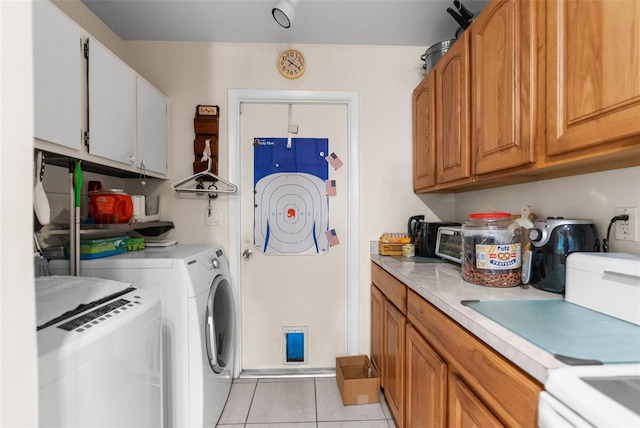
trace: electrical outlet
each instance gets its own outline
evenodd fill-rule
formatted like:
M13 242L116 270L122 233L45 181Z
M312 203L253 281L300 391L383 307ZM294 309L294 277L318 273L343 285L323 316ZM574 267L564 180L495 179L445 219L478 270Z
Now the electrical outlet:
M627 214L630 218L626 221L618 221L614 223L615 231L615 239L625 241L638 241L638 207L623 207L615 209L615 215Z

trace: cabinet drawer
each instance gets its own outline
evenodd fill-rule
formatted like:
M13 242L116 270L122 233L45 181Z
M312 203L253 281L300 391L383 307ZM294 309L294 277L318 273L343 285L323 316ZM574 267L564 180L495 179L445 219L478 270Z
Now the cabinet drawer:
M407 318L447 362L451 371L459 374L464 381L499 418L508 426L537 426L537 416L538 396L543 386L437 309L416 293L409 290L407 300Z
M375 263L372 263L371 280L400 311L401 313L406 315L407 303L407 287Z

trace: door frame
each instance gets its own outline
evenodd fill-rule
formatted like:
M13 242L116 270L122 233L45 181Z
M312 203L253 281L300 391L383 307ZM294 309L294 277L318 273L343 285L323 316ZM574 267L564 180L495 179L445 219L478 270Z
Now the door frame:
M347 241L347 351L350 356L358 353L359 337L359 199L359 93L355 91L321 91L287 90L237 89L228 89L227 109L228 113L228 179L241 190L241 147L240 143L242 104L310 104L347 105L347 139L348 155L346 165L348 169L348 182L347 195L348 200ZM229 245L228 258L232 286L235 290L236 322L236 358L233 377L238 377L242 370L241 317L241 253L242 249L240 196L236 194L229 197Z

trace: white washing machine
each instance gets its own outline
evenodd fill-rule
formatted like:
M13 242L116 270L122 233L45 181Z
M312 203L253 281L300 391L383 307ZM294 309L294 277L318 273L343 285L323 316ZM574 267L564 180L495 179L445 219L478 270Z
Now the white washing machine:
M131 282L136 287L152 291L161 296L163 315L165 426L170 427L213 427L219 419L229 394L232 380L236 334L233 291L231 286L227 259L221 247L181 245L164 248L157 247L81 262L81 275ZM53 274L64 274L68 269L68 261L51 261L50 268Z
M104 279L54 276L36 278L36 293L39 395L39 427L109 427L156 428L163 423L161 328L161 301L154 293L134 288L128 284Z

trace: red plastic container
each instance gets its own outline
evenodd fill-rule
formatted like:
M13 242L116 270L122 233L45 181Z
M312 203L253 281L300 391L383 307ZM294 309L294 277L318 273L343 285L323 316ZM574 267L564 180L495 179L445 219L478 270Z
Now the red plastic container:
M89 204L89 216L95 219L97 223L105 224L120 223L127 223L133 215L133 204L130 196L121 192L107 191L91 194Z

